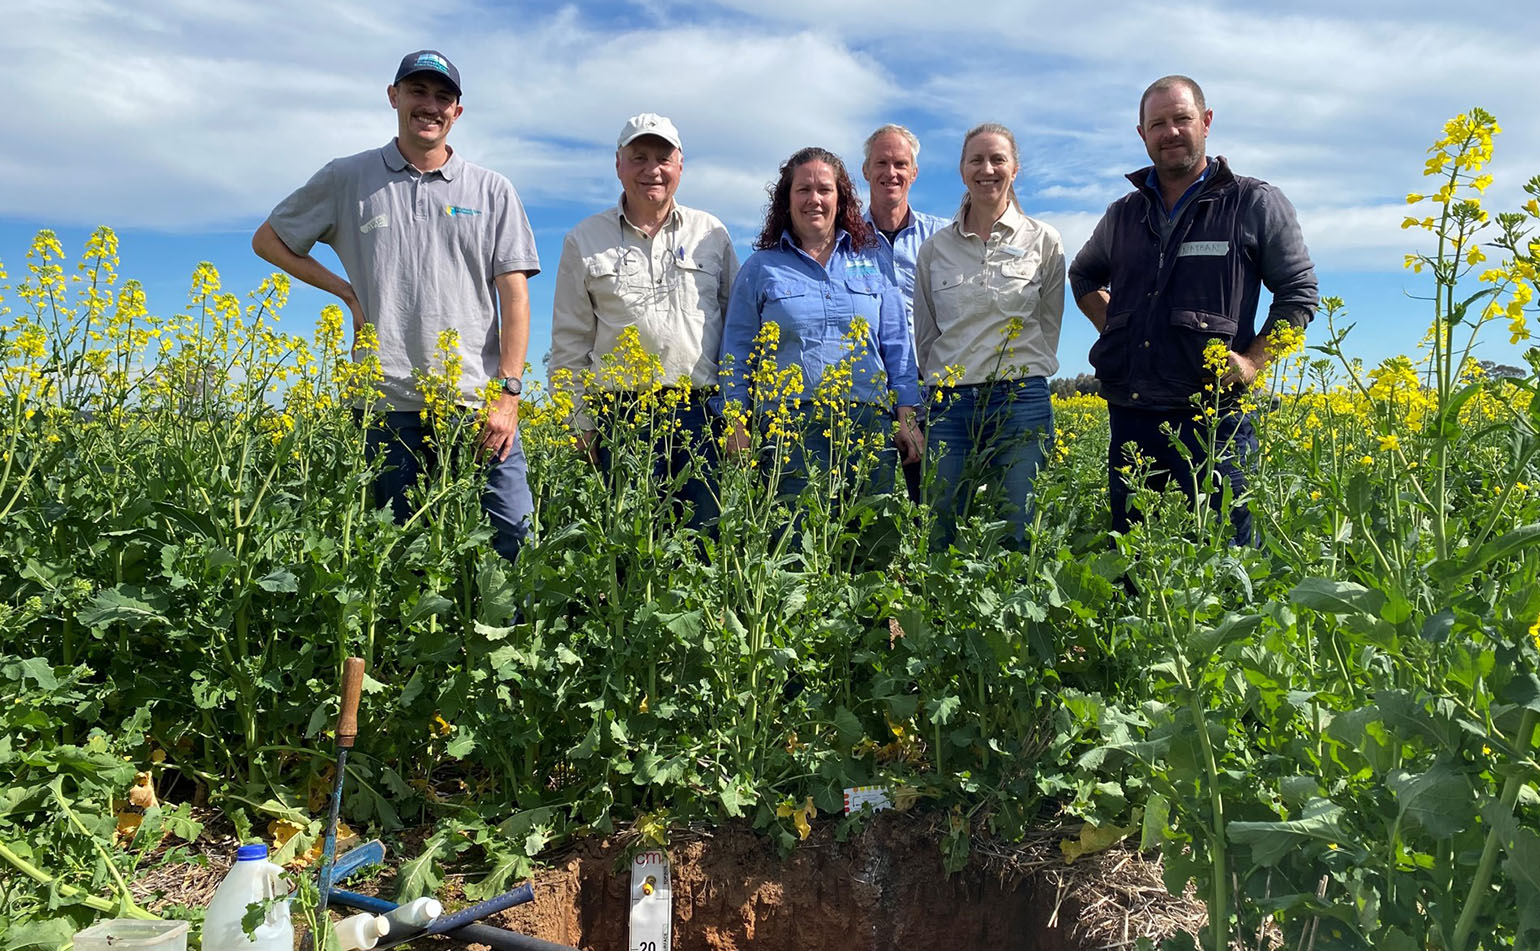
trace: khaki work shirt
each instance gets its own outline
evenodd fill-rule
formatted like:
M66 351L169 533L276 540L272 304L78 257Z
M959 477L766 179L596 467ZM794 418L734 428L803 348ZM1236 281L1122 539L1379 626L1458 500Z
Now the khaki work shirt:
M1065 263L1060 236L1053 227L1022 214L1012 203L985 238L964 231L967 200L952 222L924 243L917 258L914 315L918 360L926 384L949 378L946 367L962 367L961 376L950 381L956 384L977 384L992 380L1054 375L1059 366L1056 354L1064 311ZM1013 317L1022 325L1012 339L1008 333Z
M650 238L628 221L620 204L583 220L566 236L559 264L553 305L552 342L547 361L549 374L569 370L576 399L582 396L585 372L591 372L598 386L614 389L646 384L604 369L604 357L614 351L625 328L636 327L643 349L661 361L663 385L716 386L717 358L725 309L739 262L724 224L709 213L677 205L662 227ZM594 428L580 401L572 424L579 429Z

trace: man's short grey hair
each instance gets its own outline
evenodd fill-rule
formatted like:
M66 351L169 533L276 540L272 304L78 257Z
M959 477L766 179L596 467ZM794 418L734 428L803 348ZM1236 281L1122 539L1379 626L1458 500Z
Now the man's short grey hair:
M910 130L899 124L889 123L878 128L865 140L863 152L863 166L870 161L872 150L876 141L882 136L890 133L898 135L904 139L911 148L911 159L917 164L920 147L920 143L916 135Z
M1158 92L1166 92L1176 88L1187 88L1191 93L1196 107L1200 114L1207 110L1204 94L1196 81L1184 75L1173 74L1158 79L1147 87L1141 96L1139 104L1139 124L1142 129L1144 122L1144 106L1149 97Z

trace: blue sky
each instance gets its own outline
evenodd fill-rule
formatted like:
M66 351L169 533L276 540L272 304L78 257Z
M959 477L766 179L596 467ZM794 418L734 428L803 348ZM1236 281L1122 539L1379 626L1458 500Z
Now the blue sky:
M422 46L443 50L462 71L465 111L449 140L465 158L507 174L525 199L546 271L534 280L531 361L538 367L548 346L551 288L563 235L578 219L616 200L612 144L625 117L645 110L671 115L686 141L681 201L721 216L744 250L761 222L766 186L784 157L805 144L832 148L856 171L865 134L887 120L911 126L923 141L914 206L950 216L963 192L956 170L961 131L986 119L1014 129L1023 151L1017 191L1027 212L1058 227L1072 256L1108 203L1128 188L1121 175L1147 161L1135 131L1138 93L1156 76L1179 71L1199 79L1215 115L1209 152L1228 155L1237 171L1277 183L1297 206L1325 293L1344 297L1357 327L1348 349L1370 361L1415 348L1430 319L1427 279L1401 269L1418 233L1400 230L1406 192L1424 191L1423 154L1446 117L1479 104L1502 123L1488 208L1515 208L1523 181L1540 170L1540 118L1533 101L1533 1L1485 2L1478 17L1443 2L1194 3L1181 6L1117 2L955 4L810 0L587 4L278 0L263 2L60 0L31 4L5 0L0 50L18 114L0 164L0 257L15 280L38 228L58 230L72 256L95 224L112 225L122 238L122 274L145 282L153 312L179 311L196 263L212 260L230 290L253 289L269 269L249 252L249 236L274 204L328 159L384 144L396 128L384 91L402 54ZM1063 374L1084 371L1093 330L1069 303L1060 353ZM297 286L283 324L307 333L326 296ZM1494 326L1479 356L1514 363L1519 350Z

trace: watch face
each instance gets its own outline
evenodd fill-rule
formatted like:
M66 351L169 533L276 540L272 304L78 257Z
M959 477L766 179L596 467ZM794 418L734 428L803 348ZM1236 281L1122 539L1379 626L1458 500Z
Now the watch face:
M511 395L521 395L522 391L522 379L514 377L510 377L502 379L502 386L505 392Z

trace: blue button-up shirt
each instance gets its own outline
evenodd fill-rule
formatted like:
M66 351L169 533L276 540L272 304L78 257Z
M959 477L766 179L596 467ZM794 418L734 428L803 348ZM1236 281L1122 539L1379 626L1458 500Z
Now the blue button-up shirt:
M877 241L874 253L885 276L900 289L907 309L912 311L915 283L915 268L919 248L928 238L948 225L950 220L916 211L911 206L906 224L897 234L892 242L876 227L869 209L865 212L864 218L873 228Z
M847 361L852 374L851 400L887 406L891 390L899 405L914 406L919 402L918 374L903 302L898 288L885 277L873 251L852 251L849 234L840 230L826 268L797 247L789 233L783 233L778 246L756 252L744 262L733 285L724 321L719 362L724 399L751 405L749 378L756 366L755 340L764 325L773 321L779 328L779 344L774 356L777 367L801 366L803 374L803 388L783 394L790 399L812 399L826 372ZM859 352L848 338L855 317L863 317L868 325L864 345Z
M1213 167L1213 163L1208 163L1195 181L1191 183L1173 207L1165 213L1168 220L1175 220L1181 211L1192 198L1200 191ZM1151 166L1146 177L1146 185L1158 195L1163 195L1155 167Z

